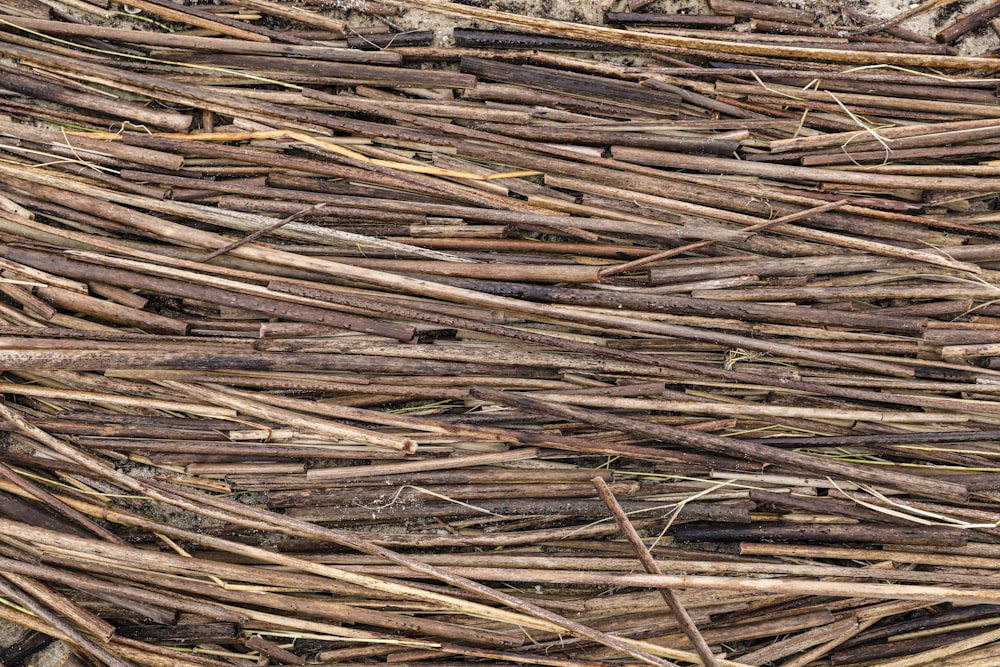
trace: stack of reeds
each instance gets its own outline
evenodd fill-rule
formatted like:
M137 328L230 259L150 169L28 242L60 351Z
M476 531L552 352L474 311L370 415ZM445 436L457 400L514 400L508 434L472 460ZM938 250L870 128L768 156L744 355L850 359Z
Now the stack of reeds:
M433 0L335 5L239 0L225 6L126 0L150 25L124 25L101 0L0 0L0 392L0 617L25 629L22 639L0 651L2 665L27 664L49 640L62 640L64 665L183 667L266 664L531 665L578 667L618 664L986 666L1000 661L1000 476L1000 272L1000 120L995 57L959 55L954 46L1000 12L1000 1L949 21L934 39L901 28L902 20L948 3L927 2L897 17L828 16L769 2L711 1L711 14L666 15L635 2L593 27ZM433 33L352 27L367 14L393 26L400 9L453 16L454 42L432 42Z

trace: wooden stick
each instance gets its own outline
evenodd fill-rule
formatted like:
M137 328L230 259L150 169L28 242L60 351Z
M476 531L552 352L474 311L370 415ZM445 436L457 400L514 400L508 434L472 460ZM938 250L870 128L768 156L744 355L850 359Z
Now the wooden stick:
M626 263L616 267L608 267L600 271L600 278L607 277L638 268L670 257L700 249L712 244L712 241L704 241L687 245ZM792 222L808 217L813 214L820 213L842 207L848 204L849 200L841 200L828 203L808 210L745 227L744 232L756 232L771 226Z
M602 499L608 507L619 527L625 535L648 574L663 574L658 565L650 553L606 482L601 477L595 477L592 481ZM706 641L676 594L671 589L663 588L660 592L674 616L700 657L703 665L717 667L719 663Z
M183 412L210 417L231 417L237 415L233 408L213 407L198 403L188 403L177 401L169 401L84 391L56 389L32 385L3 382L0 385L0 392L10 394L42 397L46 398L105 403L127 406L161 410Z
M207 262L224 254L237 247L246 243L254 241L276 230L290 222L309 213L317 210L323 206L323 204L316 204L291 214L269 226L260 229L252 233L225 246L207 254L200 261Z
M746 43L733 43L717 39L706 39L630 31L622 31L600 26L586 26L550 19L522 16L516 14L461 5L445 0L429 0L420 3L419 7L435 12L515 26L525 30L611 44L617 44L638 47L666 47L693 49L709 52L745 54L776 57L830 60L836 62L881 63L906 66L924 66L966 69L997 69L989 58L950 56L926 56L888 52L868 54L828 49L813 49L801 47L761 45ZM386 0L386 4L405 7L414 4L407 0ZM866 32L877 31L879 27L867 26ZM933 3L947 2L951 0L929 0Z
M172 49L186 49L224 53L268 54L321 59L333 61L396 64L401 62L401 56L390 51L361 52L353 48L349 49L313 44L276 44L259 38L231 39L204 37L182 34L118 29L110 27L8 16L0 16L0 21L5 21L14 26L49 34L91 38L119 42L165 47ZM186 7L184 11L192 11L198 8ZM185 126L171 131L184 131ZM252 24L247 24L248 29L253 28Z
M30 610L32 614L42 619L54 628L72 644L96 659L112 667L128 667L130 663L78 632L71 624L54 613L9 581L12 575L5 573L0 576L0 593L22 606ZM74 614L77 620L83 617L79 614ZM31 587L38 591L44 590L37 587ZM15 580L19 580L17 575L13 575Z
M881 27L881 31L898 38L919 43L929 43L934 40L932 38L914 31L904 28L898 25L885 25ZM846 14L852 18L863 23L872 24L880 20L853 8L847 7L845 9Z
M853 558L863 560L876 560L883 557L881 551L843 547L784 545L770 544L741 544L741 551L746 550L747 555L804 556L810 551L818 558ZM910 553L902 550L885 550L885 557L895 561L931 565L946 566L953 563L967 568L994 569L997 563L989 558L957 554L944 554L917 552Z
M710 0L709 5L712 10L723 15L732 15L749 18L765 19L783 23L810 25L816 20L815 13L807 11L761 3L748 2L741 0Z
M839 419L893 423L919 423L925 421L949 423L960 423L968 420L962 415L946 414L861 411L851 411L813 407L801 409L789 406L747 404L743 403L720 403L616 397L568 395L555 392L545 392L546 401L609 409L622 409L642 411L670 411L683 412L688 411L716 416L725 416L737 414L749 416L764 416L825 419Z
M98 95L77 90L48 81L27 71L0 65L0 83L4 88L54 102L67 104L138 123L170 131L184 131L191 125L191 117L185 114L153 109L105 95ZM45 132L39 128L30 128L17 126L17 130L31 132ZM4 123L8 131L14 124ZM88 143L83 139L82 144Z
M879 31L905 21L919 15L939 8L951 4L950 0L924 0L924 2L910 6L908 10L853 31L854 35L868 34Z
M753 176L783 180L804 180L853 185L865 185L892 189L903 188L938 190L965 190L991 192L1000 190L1000 183L983 180L973 183L975 179L916 177L898 177L856 174L849 172L755 162L745 162L707 156L684 155L627 147L621 147L613 150L614 156L619 159L655 165L694 168L715 172Z
M290 19L330 31L335 35L344 36L348 32L345 22L322 15L302 8L290 6L268 0L237 0L236 4L240 6L249 7L270 15Z
M906 489L933 497L964 498L967 492L961 485L884 471L869 470L860 466L822 459L801 453L779 450L766 446L731 440L707 434L697 433L619 416L604 412L596 412L484 388L473 388L472 393L474 397L598 425L610 426L722 454L747 457L764 462L812 470L848 479L857 479L902 490Z
M969 14L940 31L935 36L936 41L944 43L951 43L968 33L975 30L1000 14L1000 2L994 1Z
M195 8L186 7L167 0L127 0L126 5L161 17L168 20L176 21L203 28L239 39L250 41L268 42L269 38L249 29L237 27L231 23L215 17L210 18Z
M209 385L198 387L167 380L162 384L186 395L195 396L214 403L234 406L242 412L264 419L286 424L332 438L335 442L344 441L358 442L368 445L400 450L412 453L418 446L409 438L400 438L379 434L372 431L324 420L317 419L288 410L274 407L218 385Z

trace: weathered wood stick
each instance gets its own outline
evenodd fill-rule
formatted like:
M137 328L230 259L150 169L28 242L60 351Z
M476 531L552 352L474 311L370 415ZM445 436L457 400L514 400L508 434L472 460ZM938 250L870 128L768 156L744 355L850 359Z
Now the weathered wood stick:
M202 28L243 40L266 42L270 41L269 37L261 34L250 25L213 15L196 7L190 7L167 0L128 0L125 5L154 14L168 20L175 21Z
M1000 2L994 0L950 25L937 33L934 37L939 43L951 43L988 22L995 17L1000 16Z
M117 29L111 27L0 15L0 20L14 27L20 27L48 34L90 38L136 44L221 53L240 53L262 55L284 55L300 58L312 58L340 62L398 64L402 60L400 56L390 51L364 51L314 44L303 45L295 44L281 44L253 39L235 39L217 38L171 33ZM186 127L173 130L182 132ZM187 11L198 8L186 7Z
M33 616L42 619L73 645L93 658L111 667L130 667L131 663L123 659L78 631L72 624L55 613L12 582L31 582L17 575L6 572L0 576L0 595L29 610ZM87 623L82 614L73 613L73 620L77 622L82 621L92 629L96 629L93 623ZM36 591L43 591L44 587L28 585Z
M502 404L602 426L616 428L716 453L829 474L845 479L854 479L942 499L961 500L969 492L959 484L880 470L873 470L865 467L817 457L797 452L780 450L768 446L693 432L616 415L563 405L526 396L484 388L472 388L472 396Z
M267 0L239 0L233 4L255 9L267 14L300 22L330 31L336 35L345 36L348 32L346 22L305 9Z
M177 112L153 109L143 105L104 95L99 95L72 88L33 74L29 71L0 64L0 87L26 95L77 108L81 108L140 124L175 132L187 131L193 121L189 115ZM23 131L34 131L39 134L45 132L39 128L27 127L18 128ZM5 121L4 126L11 125Z
M818 59L831 61L931 67L984 70L998 69L992 58L952 56L931 56L886 52L869 54L831 49L819 49L800 47L728 42L720 39L704 39L661 34L617 30L602 26L590 26L462 5L446 0L427 0L418 4L422 8L439 13L473 18L518 27L527 31L632 47L690 49L708 52L786 58ZM385 0L386 4L405 7L415 4L409 0ZM877 26L869 26L863 30L872 32L882 29ZM951 0L932 0L938 3Z
M938 177L900 177L848 172L815 168L741 161L700 155L679 154L628 147L615 147L612 152L617 159L651 165L679 168L693 168L713 173L746 175L781 180L802 180L823 183L832 183L850 185L864 185L891 189L946 190L966 190L984 192L1000 192L1000 180Z
M616 522L628 540L647 573L658 575L663 573L645 545L608 485L601 477L595 477L592 481L599 494L611 512ZM718 667L719 663L698 628L678 597L670 588L659 589L666 603L706 667Z

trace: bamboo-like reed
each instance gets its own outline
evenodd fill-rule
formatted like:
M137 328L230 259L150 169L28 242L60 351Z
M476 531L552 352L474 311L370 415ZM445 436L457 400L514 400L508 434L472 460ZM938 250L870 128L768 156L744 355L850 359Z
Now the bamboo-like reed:
M52 638L65 647L64 666L220 667L227 664L516 664L597 667L619 664L757 666L992 664L998 652L999 417L997 193L996 57L961 55L962 37L997 14L996 2L921 36L897 24L943 4L934 0L883 20L848 11L845 30L820 26L813 8L714 0L707 15L657 15L640 0L610 8L603 25L583 25L440 0L331 3L243 0L219 7L150 0L123 3L175 28L115 20L100 3L69 3L95 20L80 24L43 0L0 1L0 394L0 618L30 633L0 653L0 664L25 662ZM366 15L395 27L403 9L453 17L455 46L443 46L427 31L407 33L355 24Z

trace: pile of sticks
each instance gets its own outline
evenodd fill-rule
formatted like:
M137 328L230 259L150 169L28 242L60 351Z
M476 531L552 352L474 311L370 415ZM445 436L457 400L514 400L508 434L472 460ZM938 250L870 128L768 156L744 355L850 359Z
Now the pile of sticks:
M320 4L241 0L222 6L127 0L150 24L124 25L101 0L1 0L0 8L0 392L0 617L25 629L20 641L0 651L0 665L27 664L48 641L61 640L63 665L182 667L265 664L532 665L579 667L619 664L967 666L996 664L1000 650L1000 476L1000 303L1000 126L995 57L960 55L956 45L1000 12L997 1L925 37L900 27L903 20L949 3L927 2L899 17L825 16L764 1L712 0L709 14L671 15L620 6L600 25L575 24L434 0ZM393 31L400 17L419 10L453 18L454 34Z

